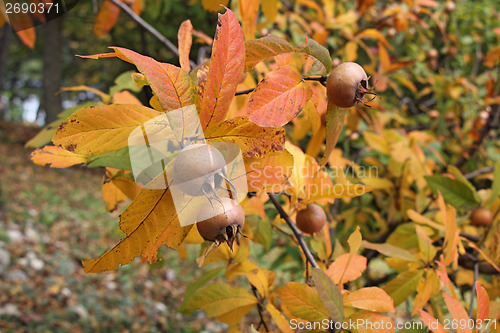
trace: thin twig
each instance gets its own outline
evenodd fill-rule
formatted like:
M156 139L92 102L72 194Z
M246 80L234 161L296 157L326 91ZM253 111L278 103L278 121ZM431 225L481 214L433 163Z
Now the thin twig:
M282 206L279 202L276 197L273 193L268 193L269 197L282 218L283 218L293 232L307 260L314 267L320 269L314 258L307 245L304 240L302 232L297 228L295 224L284 210Z
M494 166L488 166L490 167L486 167L478 169L470 173L464 175L465 178L467 179L471 179L479 175L491 172L494 170Z
M163 44L179 58L179 53L178 49L174 44L148 23L134 12L131 8L124 3L117 0L109 0L114 4L121 8L125 12L136 22L140 25L157 39ZM190 64L192 68L196 67L196 64L190 60Z
M476 292L476 281L478 281L479 275L479 262L476 261L474 264L474 279L472 287L471 294L470 305L468 314L470 319L473 319L473 305Z
M264 326L265 331L269 333L269 329L263 317L262 311L264 310L261 304L261 299L258 294L257 291L256 287L253 285L251 285L254 296L258 299L257 306L260 319L260 322L257 328L257 330L259 330L261 325Z
M235 96L241 95L248 94L254 91L256 89L254 88L249 88L251 89L242 90L244 91L239 91L235 93Z

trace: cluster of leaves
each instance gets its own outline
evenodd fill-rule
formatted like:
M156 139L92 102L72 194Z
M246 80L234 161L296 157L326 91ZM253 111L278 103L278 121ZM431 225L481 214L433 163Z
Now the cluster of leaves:
M276 1L262 1L263 19L259 15L259 1L240 1L232 8L238 10L242 27L231 10L220 16L210 60L190 70L189 54L193 31L189 21L182 25L179 34L180 67L164 63L123 48L113 48L113 52L86 57L95 59L117 57L136 66L139 72L126 76L107 94L100 92L102 104L68 111L30 143L38 147L50 140L56 145L36 150L32 156L36 164L64 167L82 163L107 168L103 194L110 210L128 197L132 202L120 217L120 227L126 235L121 242L98 258L83 262L85 272L103 272L128 263L138 256L145 262L156 262L158 249L163 243L185 256L187 247L203 243L195 227L180 227L169 191L140 189L131 179L126 137L137 126L162 113L195 103L208 142L235 142L242 148L250 191L258 194L242 203L248 219L243 233L248 234L232 252L224 245L208 255L203 265L225 264L208 271L187 290L181 312L188 313L198 309L230 325L235 332L243 316L256 307L262 318L258 330L292 331L288 319L317 323L326 318L335 322L363 319L373 322L393 322L396 307L412 298L412 305L404 319L417 315L426 323L434 316L442 322L448 313L455 320L498 318L499 226L500 165L490 162L498 153L498 142L486 141L478 159L462 160L461 156L477 152L463 147L480 146L498 121L498 77L486 68L495 68L499 60L498 47L490 49L483 62L471 56L469 47L461 48L459 20L469 5L458 5L456 12L431 0L384 4L358 0L356 7L324 0L324 10L314 1L297 1L282 9ZM372 110L356 107L347 111L328 107L322 80L335 64L324 44L343 60L361 62L377 83L382 99L371 102ZM284 229L286 218L269 209L269 194L282 193L283 210L293 219L303 205L314 201L326 207L332 222L306 242L314 253L314 262L307 258L303 244ZM294 251L305 263L306 284L277 279L291 256ZM470 209L482 205L496 213L491 227L479 228L469 225ZM272 243L283 252L272 265L257 264L253 253L260 243L268 256ZM474 287L467 297L477 297L476 313L466 311L456 287ZM130 83L150 87L154 95L145 107L128 90L136 89ZM254 40L256 32L269 24L275 21L276 33ZM460 172L464 164L469 172L484 166L486 171L470 176ZM243 276L252 287L253 293L239 286ZM380 265L388 272L381 277L371 272ZM351 332L377 332L381 330L356 327ZM496 36L490 34L478 46L491 44ZM226 281L208 284L224 272ZM443 36L443 45L434 45L437 33ZM344 119L347 114L345 134L339 138ZM452 74L445 69L461 62ZM292 242L278 244L285 234ZM333 245L330 230L337 230ZM416 35L420 43L408 43ZM441 325L431 331L444 332ZM489 16L483 25L496 20ZM467 179L477 177L475 185ZM338 139L343 149L335 148Z

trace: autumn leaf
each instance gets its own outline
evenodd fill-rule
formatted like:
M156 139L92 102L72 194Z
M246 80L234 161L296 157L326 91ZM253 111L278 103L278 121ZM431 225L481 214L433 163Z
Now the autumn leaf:
M290 175L293 167L294 157L286 150L279 154L267 156L260 158L244 158L248 188L249 191L264 191L272 193L282 192L286 188L288 179Z
M172 248L177 248L182 242L190 230L192 226L181 227L177 216L177 212L170 193L169 189L163 190L153 190L143 189L136 198L121 216L120 227L127 235L116 246L106 252L99 258L82 262L86 273L90 272L94 273L117 269L119 265L125 265L131 262L136 256L143 256L152 263L157 260L155 256L158 249L163 243ZM162 244L157 241L160 239Z
M277 309L276 308L272 303L268 302L266 305L266 309L269 313L274 322L283 333L292 333L294 332L290 326L290 324L286 317Z
M426 277L420 280L417 289L417 295L414 302L413 306L412 315L414 315L425 306L431 297L435 295L439 291L440 287L440 283L439 279L433 269L425 269Z
M198 290L182 304L180 311L187 315L200 308L206 312L207 317L216 317L229 324L239 322L244 315L257 304L257 298L253 295L243 288L234 288L225 283L214 283Z
M326 273L321 270L316 268L312 268L311 272L314 282L314 284L319 296L329 313L331 318L336 322L341 322L344 318L344 305L341 292L339 288L332 282Z
M94 25L94 34L99 37L105 34L111 30L115 25L118 19L120 12L120 8L109 0L105 0L102 4L98 11Z
M117 208L118 204L126 200L127 196L112 182L104 182L102 186L102 194L103 200L106 204L106 211L113 211Z
M344 305L356 308L361 309L377 312L395 312L392 299L383 289L375 287L366 287L344 295L343 299L344 301Z
M442 294L444 298L445 302L452 317L457 323L464 322L462 321L468 322L469 318L467 313L464 307L460 302L460 301L443 292ZM468 327L463 327L460 324L456 330L457 333L472 333L472 329Z
M124 48L116 47L112 47L113 53L98 54L80 57L93 59L117 57L127 62L134 64L147 80L159 102L163 110L174 110L197 103L197 97L196 88L193 81L187 72L176 66L165 63L161 63L149 57L141 55L133 51Z
M283 66L269 73L257 86L250 96L247 108L247 112L249 120L261 126L276 127L283 126L296 116L304 107L312 95L312 91L308 84L304 82L301 76L293 66Z
M221 10L228 4L229 0L201 0L204 9L205 9L208 11L216 12Z
M41 166L50 165L51 168L66 168L74 165L86 163L87 159L86 155L77 154L66 150L59 147L51 146L45 146L45 147L37 149L31 153L31 158L34 163Z
M191 70L189 59L189 54L191 49L192 43L192 33L193 27L190 20L186 20L182 22L178 32L178 39L179 59L180 65L183 70L187 72Z
M408 251L399 247L386 243L371 243L363 240L362 245L363 247L374 250L380 253L389 257L400 258L398 259L414 262L418 260Z
M352 328L352 333L394 333L396 325L393 320L389 317L381 314L368 311L361 311L351 315L348 319L347 323L352 322L360 324L353 327L349 327L350 329Z
M316 290L306 285L294 282L291 282L284 286L278 289L278 293L281 299L281 303L284 310L294 317L313 322L319 322L324 319L329 318L329 314L321 300Z
M217 126L212 126L205 131L205 139L210 142L229 142L237 144L240 148L243 156L255 158L259 158L271 153L278 153L284 150L285 136L285 132L283 128L279 128L261 127L251 122L245 117L237 117L225 121Z
M345 254L338 257L329 267L327 271L327 275L331 278L334 283L338 284L342 284L359 278L366 268L367 260L364 256L358 255L354 255L349 263L349 254Z
M94 106L82 108L74 113L61 124L53 137L54 144L61 145L64 149L77 154L92 155L96 155L126 147L128 144L128 137L135 128L145 122L161 114L152 109L143 106L133 105L108 105L106 106Z
M482 320L483 321L489 318L490 308L490 300L487 292L478 280L475 284L476 288L477 298L477 302L476 321Z
M416 291L418 284L424 273L424 270L416 270L414 271L406 271L401 273L388 283L382 287L390 296L394 302L394 306L398 305L405 301L412 293Z
M423 323L434 333L446 333L448 332L437 319L433 317L428 313L423 310L419 310L418 313Z
M237 276L243 275L247 277L249 283L256 288L260 295L267 298L270 285L273 283L277 273L259 267L253 263L248 260L245 260L232 266L228 269L226 273L226 277L231 281Z
M203 93L200 103L200 121L203 127L212 126L216 126L222 122L226 115L237 88L243 69L244 64L245 48L242 30L235 15L231 10L228 9L223 15L219 14L219 25L216 31L206 81L203 88Z

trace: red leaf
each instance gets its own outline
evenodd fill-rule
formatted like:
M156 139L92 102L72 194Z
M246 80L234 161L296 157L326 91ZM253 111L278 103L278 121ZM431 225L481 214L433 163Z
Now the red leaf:
M312 95L312 91L308 84L303 81L300 74L291 66L283 66L269 73L264 80L259 83L254 92L250 96L248 104L248 112L249 120L260 126L277 127L283 126L296 116L303 108Z
M219 24L215 34L211 58L206 82L204 87L203 96L200 105L200 120L203 127L211 126L215 126L223 121L228 111L229 107L237 88L243 70L245 53L245 48L242 30L235 15L231 10L228 9L224 15L219 14Z
M96 20L94 24L94 34L99 37L107 33L113 28L117 21L120 12L120 8L109 0L105 0L97 13Z

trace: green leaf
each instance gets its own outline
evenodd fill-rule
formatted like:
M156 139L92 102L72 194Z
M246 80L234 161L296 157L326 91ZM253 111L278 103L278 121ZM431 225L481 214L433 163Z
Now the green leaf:
M130 159L128 146L122 148L118 150L112 151L97 155L92 155L88 158L87 163L88 167L109 167L119 169L128 170L132 170Z
M481 202L474 191L469 188L470 187L458 180L454 180L444 176L425 176L426 181L431 189L436 195L438 191L440 191L445 201L450 204L457 208L461 208L464 206L475 206Z
M422 270L415 271L408 271L401 273L388 283L381 288L387 292L394 302L394 306L397 306L408 298L412 292L416 291L419 282L423 275L424 271Z
M495 200L499 197L500 193L500 164L498 161L495 163L495 167L493 177L493 182L491 190L491 196L486 205L490 205Z
M326 75L330 72L332 68L332 62L330 54L328 50L323 46L310 37L307 41L307 46L302 49L301 50L307 54L315 58L324 66L326 70Z
M315 287L317 290L320 298L331 317L335 322L339 322L343 321L344 317L344 313L343 302L342 294L339 289L332 281L327 275L326 273L321 270L316 268L312 268L311 273L312 274Z
M268 251L271 245L272 239L272 228L270 223L266 221L262 221L260 218L252 219L253 225L252 231L254 236L254 241L263 245L266 251ZM252 217L247 217L248 220Z
M460 171L459 169L452 165L449 165L447 169L449 173L450 173L455 176L456 180L457 180L466 185L473 193L475 197L478 201L481 201L477 193L476 189L463 175Z
M127 71L118 76L115 80L115 85L110 88L110 95L112 95L116 93L117 92L124 90L129 90L135 92L139 92L141 89L134 81L131 75L135 73L135 71Z
M188 285L184 294L184 301L180 308L179 312L180 311L182 312L183 307L187 300L193 295L200 289L202 288L209 282L220 275L221 272L223 271L224 267L219 267L214 269L213 269L206 272L197 280L193 282Z

